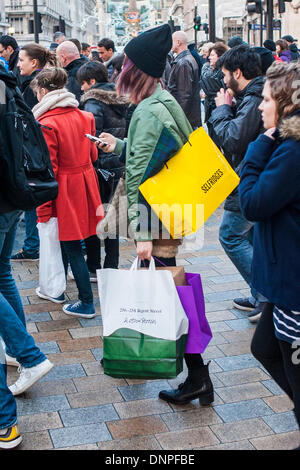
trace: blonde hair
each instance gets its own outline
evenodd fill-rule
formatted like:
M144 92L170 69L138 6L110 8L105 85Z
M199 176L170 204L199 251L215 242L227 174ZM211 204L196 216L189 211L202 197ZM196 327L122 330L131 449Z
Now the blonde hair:
M211 51L214 45L214 43L210 42L206 42L208 43L204 43L201 48L200 53L203 54L203 52L208 52L210 54Z

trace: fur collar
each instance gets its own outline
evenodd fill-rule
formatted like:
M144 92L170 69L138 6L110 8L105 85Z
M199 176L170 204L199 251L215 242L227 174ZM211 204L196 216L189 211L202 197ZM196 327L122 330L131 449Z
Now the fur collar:
M81 103L84 103L89 100L92 99L103 102L104 104L109 105L128 105L129 103L128 99L126 97L122 96L118 96L116 92L114 91L108 91L104 89L98 88L92 88L86 92L82 97L81 99Z
M291 117L284 119L279 127L279 130L281 138L285 140L288 139L294 139L298 141L300 141L300 114L296 114Z

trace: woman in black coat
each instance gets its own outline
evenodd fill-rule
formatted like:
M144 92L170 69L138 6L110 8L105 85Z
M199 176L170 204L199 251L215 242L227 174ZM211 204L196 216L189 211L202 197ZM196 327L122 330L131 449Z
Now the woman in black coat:
M21 89L24 99L27 105L32 109L38 102L36 96L30 86L31 82L36 76L46 65L51 66L56 66L56 57L54 53L37 44L33 43L24 46L19 53L18 67L20 71L20 75L23 77Z
M227 46L222 43L216 43L212 48L209 57L209 62L205 63L202 68L200 82L200 88L204 91L205 95L204 107L205 109L205 122L207 126L209 134L216 144L219 145L217 137L215 133L212 125L209 121L212 113L216 106L215 102L215 98L220 89L225 87L223 80L223 75L222 70L216 68L216 64L218 60L227 50Z
M77 79L84 93L81 100L81 109L85 111L90 112L94 115L96 126L96 135L98 136L103 132L109 133L122 140L126 136L127 120L127 115L129 103L125 98L118 97L113 83L108 83L108 75L106 67L102 64L98 62L89 62L81 67L77 74ZM125 169L124 162L121 162L119 156L113 153L104 153L99 149L99 157L97 163L97 169L109 170L114 173L114 189L115 189ZM101 269L100 240L96 236L86 240L87 256L87 262L91 276L91 282L97 282L96 270ZM111 239L106 239L104 243L106 255L103 268L110 268L117 269L119 264L119 238L115 240ZM102 194L102 203L109 203Z

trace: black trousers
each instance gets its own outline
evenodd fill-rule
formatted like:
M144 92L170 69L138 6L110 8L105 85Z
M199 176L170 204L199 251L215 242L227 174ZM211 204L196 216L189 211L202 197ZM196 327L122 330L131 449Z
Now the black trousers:
M89 272L94 273L99 269L101 269L101 242L99 238L95 235L85 240L86 249L87 257L87 263ZM118 237L115 239L104 239L105 254L105 258L103 266L104 269L110 268L113 269L118 269L119 263L119 239Z
M203 358L202 358L201 354L185 354L184 357L187 366L189 371L194 371L204 366ZM155 263L156 267L169 266L167 267L176 266L176 258L163 258L155 257ZM149 261L145 261L141 263L144 264L145 267L149 267Z
M294 402L296 418L300 428L300 354L293 348L291 343L277 339L275 335L275 329L273 321L273 304L267 304L263 311L252 341L251 348L252 353L257 360L262 364L276 382L289 397Z

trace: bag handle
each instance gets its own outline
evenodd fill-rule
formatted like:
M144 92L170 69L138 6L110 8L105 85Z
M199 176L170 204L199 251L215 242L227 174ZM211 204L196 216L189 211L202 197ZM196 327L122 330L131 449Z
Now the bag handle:
M137 271L140 267L141 269L141 259L137 257L133 263L130 269L130 271ZM156 271L155 262L152 256L151 259L149 267L149 271Z
M154 256L154 260L158 263L164 267L169 267L165 264L159 259L155 257Z
M187 137L178 124L177 120L176 119L173 115L168 107L164 102L157 98L156 98L158 102L165 106L165 107L168 111L172 117L175 122L177 127L182 135L186 141L187 144L187 141L190 145L191 147L192 145L189 139L189 136Z

